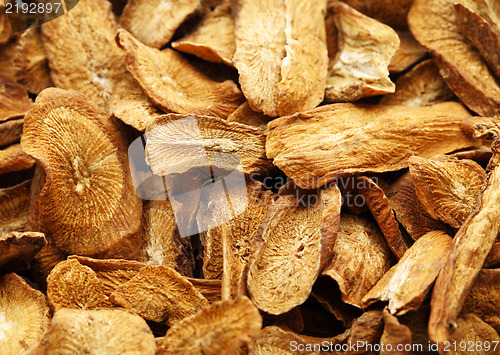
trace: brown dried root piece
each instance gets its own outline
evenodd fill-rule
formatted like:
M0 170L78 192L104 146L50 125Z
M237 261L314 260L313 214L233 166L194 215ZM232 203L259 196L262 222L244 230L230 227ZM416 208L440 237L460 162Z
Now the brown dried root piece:
M50 86L53 86L48 61L43 44L39 28L31 28L21 33L16 49L16 53L13 59L15 70L15 77L17 82L23 85L26 89L32 93L38 94L44 89Z
M400 323L397 317L393 316L386 308L383 312L384 325L384 329L379 343L384 344L385 350L380 352L381 355L391 354L404 355L409 355L411 352L407 350L410 349L412 344L412 335L411 331L409 327ZM402 346L406 350L396 351L398 350L389 351L389 346L393 349L397 349Z
M30 156L23 151L21 147L21 144L17 143L0 150L0 174L19 171L31 168L35 164L35 160Z
M376 19L392 27L399 29L407 29L408 25L406 20L408 12L414 0L342 0L359 11L368 16Z
M13 63L13 59L15 55L18 40L18 36L13 36L9 41L4 44L0 44L0 53L3 53L0 57L0 77L6 77L11 80L15 81L15 69ZM4 81L4 79L1 79L0 82ZM2 116L0 114L0 121Z
M415 0L413 5L408 15L409 26L415 38L433 54L441 74L453 92L472 110L483 116L500 114L500 87L481 56L466 39L460 29L453 4L458 1L450 0ZM467 3L469 0L460 0L459 3Z
M441 76L434 60L430 59L419 64L410 71L399 77L396 82L396 92L383 97L379 104L388 105L397 105L413 107L424 106L428 106L442 102L449 101L454 98L454 94L449 88L444 80Z
M167 44L173 36L177 28L192 14L201 6L201 0L133 0L128 2L124 8L121 17L121 25L143 43L151 47L160 48Z
M142 206L140 199L135 195L129 171L125 142L119 130L106 114L90 103L88 99L76 92L48 88L38 95L35 106L25 117L24 133L21 142L24 150L39 161L45 170L46 178L39 197L39 215L57 247L69 254L73 253L88 256L133 257L139 252Z
M123 353L154 355L156 348L154 336L145 321L140 317L123 310L88 310L62 309L54 315L46 342L45 350L48 355L56 354L67 355L78 353L109 355Z
M3 354L29 354L37 348L44 337L50 325L50 310L47 299L43 293L30 287L23 278L13 273L0 277L0 348Z
M328 189L306 195L289 195L281 196L269 210L261 226L253 238L247 276L247 289L253 301L261 310L275 315L282 314L303 303L309 297L314 283L325 265L331 258L334 244L340 221L341 197L340 190L334 185Z
M492 247L485 261L484 266L485 267L487 268L496 266L500 266L500 240L497 239L497 240Z
M12 232L4 234L0 233L0 274L28 269L34 256L41 248L47 244L46 240L43 233L31 232Z
M65 15L56 20L45 23L42 27L43 44L48 58L51 71L51 78L56 86L65 89L78 91L85 95L95 104L105 111L109 112L109 101L117 83L126 75L123 52L118 48L115 39L117 26L114 15L111 10L111 4L104 0L83 0ZM70 53L72 60L67 60Z
M222 300L221 293L221 280L213 279L203 279L187 277L186 279L193 284L194 287L208 300L210 304Z
M6 146L19 141L22 135L24 122L24 119L12 119L5 122L0 122L0 147Z
M409 31L397 31L398 37L399 35L400 44L399 48L396 52L392 58L388 69L391 74L397 74L402 72L406 70L421 60L427 54L427 50L422 46L418 43ZM398 86L396 82L396 87Z
M274 164L292 178L299 187L312 188L321 186L340 177L355 173L396 171L408 166L408 158L413 155L428 157L438 154L442 154L468 147L477 146L479 142L468 137L461 129L460 123L470 113L458 103L443 103L427 107L412 108L396 106L341 104L326 105L313 110L286 117L277 118L268 124L269 131L266 141L266 155L274 160Z
M333 256L322 271L323 276L329 276L338 283L342 296L342 301L348 304L361 308L361 300L368 292L390 268L391 264L391 252L382 234L377 226L367 218L362 216L357 216L343 213L341 217L339 231L333 249Z
M127 68L151 100L159 107L167 112L174 112L188 114L210 115L225 118L238 107L242 100L241 93L233 81L229 80L222 82L214 81L201 72L179 53L168 48L161 51L144 45L134 38L131 34L124 30L118 30L117 42L126 52Z
M211 62L222 63L231 66L234 53L236 49L234 30L234 20L231 14L231 5L230 1L224 1L212 11L206 15L199 25L192 33L185 37L172 43L173 48L183 52L195 55L203 59Z
M338 32L338 50L329 62L325 100L329 102L350 102L366 97L395 92L395 85L389 78L389 72L388 67L393 56L399 47L399 38L397 34L392 28L362 14L342 2L332 2L329 9L330 16L334 16L334 22Z
M262 318L258 311L249 299L243 296L236 299L218 302L190 317L183 319L168 330L166 336L159 341L157 354L202 354L207 355L230 354L241 346L247 344L251 339L250 337L256 335L262 326Z
M31 107L33 103L24 87L16 83L6 76L0 73L0 122L2 122L14 118L22 117Z
M7 42L10 38L12 34L12 32L7 14L5 12L5 4L1 3L3 4L0 4L0 44L3 44Z
M266 116L262 113L253 111L248 102L246 102L241 105L232 113L228 116L227 121L230 122L236 122L259 128L265 131L267 124L271 119L270 117Z
M102 285L97 277L96 273L90 268L81 264L75 259L59 262L52 270L47 278L47 294L52 310L56 312L63 308L91 309L110 308L111 304L106 296Z
M209 305L207 300L188 280L171 268L160 265L156 266L150 265L141 269L138 274L115 290L110 297L112 302L136 313L140 315L147 320L154 321L160 323L166 323L170 326L174 325L182 319L196 313Z
M360 317L356 319L351 328L350 334L348 342L356 344L359 342L364 345L371 344L378 344L383 332L384 327L383 320L383 312L380 310L371 310L364 313ZM374 354L373 352L369 352L369 347L358 347L357 350L349 350L345 353L351 355L358 354Z
M0 189L0 235L6 233L16 231L24 231L28 218L30 198L30 189L31 181L29 180L15 186Z
M480 165L473 161L468 159L460 160L444 156L437 156L431 159L426 159L414 156L410 158L410 172L412 176L417 195L424 208L429 215L435 219L441 220L454 228L459 228L469 216L477 207L478 199L486 179L486 174L484 170Z
M388 301L388 309L393 314L402 315L410 311L418 309L425 298L445 260L447 252L451 243L451 237L445 233L440 231L430 232L418 239L396 265L391 268L363 299L362 303L365 308L378 301Z

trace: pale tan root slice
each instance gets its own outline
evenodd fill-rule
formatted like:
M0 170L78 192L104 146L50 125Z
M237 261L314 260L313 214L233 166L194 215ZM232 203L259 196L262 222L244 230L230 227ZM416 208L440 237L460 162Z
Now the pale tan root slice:
M182 52L192 54L210 62L223 63L233 67L232 61L236 48L234 30L235 25L234 20L231 14L231 5L230 1L224 1L212 11L207 14L192 33L172 43L172 47Z
M461 32L454 8L454 2L467 4L468 0L415 0L413 5L408 15L408 21L411 31L415 38L433 54L441 74L450 88L464 104L477 113L484 116L500 114L500 87L479 53Z
M157 354L200 354L211 355L231 353L241 346L250 342L252 336L257 335L262 326L262 318L257 309L247 297L240 297L234 300L219 301L204 309L192 316L182 320L170 328L164 338L159 341Z
M7 121L3 122L0 121L0 147L9 145L13 143L19 142L22 135L24 121L23 117L18 119L11 119Z
M286 37L285 32L286 23L285 14L285 2L281 0L260 0L256 1L248 0L238 0L235 4L234 12L235 20L235 38L236 50L232 61L238 71L241 89L251 108L257 112L262 112L266 115L272 117L278 116L279 85L281 78L281 68L285 52Z
M160 323L166 323L171 326L177 323L184 318L194 314L198 312L209 305L207 299L185 278L173 269L166 266L158 265L157 266L149 265L143 268L132 278L127 282L119 287L111 294L110 298L112 302L136 313L146 319Z
M31 181L27 181L14 186L0 189L0 235L6 233L20 231L24 231L28 219Z
M8 77L0 73L0 122L2 122L14 118L20 118L30 109L33 104L32 100L29 97L25 88Z
M418 43L409 31L397 31L398 36L400 41L400 46L399 48L392 58L388 68L391 74L397 74L402 72L408 69L415 64L421 60L427 54L427 50L422 46ZM396 87L398 86L396 82Z
M31 28L21 33L16 49L16 53L13 59L15 70L15 75L16 81L25 87L31 93L37 94L47 87L53 86L48 61L43 44L39 28Z
M58 89L48 88L38 95L35 105L25 117L24 134L20 142L25 152L36 158L45 171L45 182L39 194L39 218L56 246L68 254L72 253L89 256L134 258L139 251L142 225L142 202L135 194L129 170L125 138L108 115L99 109L80 93Z
M408 158L413 155L428 157L478 145L479 141L469 138L462 130L460 124L463 119L469 116L469 112L458 103L443 103L431 106L415 108L396 106L341 104L325 105L310 111L276 119L269 123L266 144L266 155L274 160L274 164L282 170L301 188L316 188L343 176L355 173L396 171L408 166Z
M121 26L133 34L139 40L150 47L161 48L170 41L178 27L192 14L201 6L201 0L130 0L124 8L121 17Z
M465 159L461 160L450 158L446 156L437 156L430 159L426 159L414 156L410 158L410 172L412 176L417 195L424 208L429 215L434 218L442 221L457 229L461 226L472 212L476 209L479 196L486 180L486 174L483 168L474 161Z
M319 105L324 100L328 65L328 55L326 39L326 29L324 23L326 12L326 0L311 0L307 1L297 0L286 0L285 5L285 54L281 66L281 79L279 83L279 95L277 107L278 116L283 116L311 109Z
M43 293L30 287L23 278L13 273L11 273L0 277L0 314L1 326L0 348L4 354L28 354L35 350L43 339L50 325L51 314L47 299Z
M342 0L359 11L370 17L374 18L392 27L399 29L407 29L408 26L406 18L412 4L414 0Z
M32 167L35 163L34 159L23 151L21 147L21 144L17 143L9 146L7 148L0 150L0 174L18 171L28 169Z
M194 287L208 300L210 304L222 300L221 291L221 280L211 279L213 280L187 277L186 279L193 284Z
M82 1L65 15L56 20L45 23L42 27L42 37L51 72L51 78L56 86L63 89L79 91L106 112L109 112L109 101L118 82L127 75L123 53L118 47L115 41L117 26L114 15L111 10L111 4L104 0L94 0L92 1ZM72 60L67 60L70 52Z
M259 128L265 130L267 126L267 123L272 119L262 113L253 111L248 102L244 102L243 104L238 107L235 111L228 116L227 121L230 122L236 122Z
M397 315L402 315L410 311L418 309L425 298L445 261L447 253L451 243L451 237L445 233L440 231L430 232L418 239L408 250L398 263L390 269L372 289L367 293L363 299L362 304L365 308L378 301L388 302L388 308L391 313Z
M110 355L120 353L134 353L148 355L154 355L156 348L154 336L145 321L139 316L120 309L110 310L87 310L63 309L55 313L48 335L45 350L47 355L59 354L64 355L79 353Z
M417 65L408 72L399 77L396 81L396 92L383 97L379 104L388 105L397 105L413 107L424 106L429 106L435 104L452 100L454 95L440 74L434 60L430 59Z
M345 353L351 355L360 354L374 354L373 352L369 352L369 348L362 345L369 344L375 344L379 343L384 328L383 319L383 312L380 310L371 310L366 312L354 321L353 325L352 325L348 342L356 344L360 341L362 346L356 348L356 350L349 350Z
M237 108L242 101L242 95L234 82L230 80L219 82L213 80L200 71L178 52L168 48L161 51L147 46L141 43L125 30L119 29L117 37L118 45L125 50L127 68L154 104L167 112L202 115L210 115L225 118Z
M0 233L0 272L4 274L10 272L28 269L30 266L34 256L41 248L47 244L46 240L43 233L33 232L11 232L9 233Z
M269 210L261 226L253 238L250 257L247 267L247 288L253 302L262 310L268 313L276 315L284 313L301 304L309 297L313 285L327 261L331 259L333 249L340 222L341 196L338 187L334 186L310 195L305 205L300 196L287 195L281 196Z
M365 217L352 215L345 213L341 217L339 231L333 249L333 256L322 271L321 275L330 277L337 282L342 293L342 301L348 304L361 308L361 300L368 292L390 268L391 264L391 252L382 234L376 225Z
M412 341L412 334L409 327L400 323L397 317L393 316L386 308L383 312L384 325L384 329L379 343L384 344L384 350L379 352L382 355L394 354L401 355L409 355L412 353L407 349L411 349ZM402 347L403 350L397 351L398 347Z
M398 35L392 28L362 14L351 7L341 2L332 2L329 8L330 16L334 16L334 22L338 32L338 48L334 56L330 58L326 85L325 100L329 102L350 102L366 97L394 92L395 86L389 77L389 66L391 59L398 49L400 43Z

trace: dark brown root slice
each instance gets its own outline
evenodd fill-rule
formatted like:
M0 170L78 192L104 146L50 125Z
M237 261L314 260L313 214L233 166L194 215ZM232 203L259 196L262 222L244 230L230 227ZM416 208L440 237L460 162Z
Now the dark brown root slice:
M427 54L427 50L416 41L409 31L397 31L398 37L399 35L400 44L399 48L396 52L392 58L388 68L391 74L397 74L402 72L408 69L415 64L421 60ZM396 88L398 85L396 82Z
M0 53L3 53L0 57L0 76L8 78L13 81L15 81L15 68L13 62L13 58L15 57L18 40L18 36L13 36L9 41L3 44L0 44ZM5 80L1 79L0 82Z
M1 274L28 269L30 266L34 256L41 248L47 244L46 240L43 233L33 232L12 232L4 234L0 233L0 272Z
M6 146L19 141L22 135L24 122L24 119L20 118L21 119L12 119L5 122L0 122L0 147Z
M9 146L7 148L0 150L0 174L19 171L31 168L35 164L35 160L30 156L23 151L21 147L21 144L17 143Z
M20 118L32 107L33 103L24 87L16 83L8 77L0 73L0 122L2 122L14 118ZM0 62L0 67L2 66Z
M15 186L6 188L0 189L0 235L5 233L19 231L24 231L28 220L31 181L29 180Z
M349 350L345 353L351 355L358 354L375 354L374 352L369 350L369 344L378 344L382 335L384 327L383 320L383 312L380 310L372 310L365 313L355 320L351 328L350 335L348 341L352 344L360 344L363 346L355 348L357 350Z
M497 239L497 240L494 244L484 263L484 267L488 268L489 267L493 267L500 266L500 240Z
M379 353L382 355L394 354L399 355L409 355L412 353L407 349L411 348L412 342L412 334L410 328L404 325L399 322L397 317L393 316L386 308L383 312L384 326L384 330L379 343L384 344L385 349ZM388 350L391 349L397 349L400 347L405 350Z

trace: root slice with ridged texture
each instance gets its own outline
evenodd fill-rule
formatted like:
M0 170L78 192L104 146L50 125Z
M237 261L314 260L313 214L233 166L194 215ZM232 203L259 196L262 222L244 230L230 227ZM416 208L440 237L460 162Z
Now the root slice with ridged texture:
M12 232L4 234L0 233L0 273L5 274L5 273L29 269L34 256L41 248L47 244L46 240L43 233L33 232Z
M106 114L90 103L88 99L76 92L50 88L43 91L37 98L35 106L25 117L24 133L21 142L23 149L37 160L45 170L46 178L39 197L39 213L44 225L50 232L57 247L69 254L77 254L89 256L132 258L139 252L142 208L141 200L135 195L129 171L125 141L119 130Z
M157 355L174 354L202 354L207 355L230 354L241 346L250 342L252 336L257 335L262 326L262 318L257 309L248 298L243 296L236 299L218 302L190 317L184 319L169 329L165 337L159 341Z
M109 355L123 353L154 355L156 350L155 338L144 319L136 315L120 309L108 310L88 310L62 309L54 314L46 342L45 350L47 355L59 354L64 355L79 353Z
M271 314L277 315L285 313L306 301L310 294L314 283L325 265L331 258L336 237L340 223L341 193L334 184L331 188L315 193L311 192L305 199L290 195L281 196L269 210L262 224L253 239L251 247L251 253L247 269L247 288L250 296L259 309Z
M20 118L32 107L33 103L31 99L29 98L28 93L25 88L0 72L0 122L6 121L13 118Z
M167 112L174 112L188 114L210 115L225 118L237 108L243 99L241 92L233 81L229 80L222 82L214 81L201 72L179 53L168 48L161 51L147 46L141 43L125 30L118 30L117 41L119 46L125 50L126 56L127 68L152 102Z
M0 189L0 234L19 231L24 231L27 223L30 203L30 191L31 179L20 184L10 187Z

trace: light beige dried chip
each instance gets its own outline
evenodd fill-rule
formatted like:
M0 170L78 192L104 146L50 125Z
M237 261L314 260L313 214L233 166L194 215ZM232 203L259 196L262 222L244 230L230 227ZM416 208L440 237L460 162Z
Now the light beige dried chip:
M138 40L151 47L160 48L167 44L173 36L177 28L192 14L201 6L201 0L130 0L124 8L121 17L121 26L132 33Z
M399 47L399 38L397 34L392 28L362 14L351 7L341 2L332 2L329 8L330 16L334 16L334 22L337 29L338 44L337 51L334 56L330 58L325 96L326 102L350 102L366 97L394 92L395 84L390 80L388 67L393 56Z
M55 314L49 331L45 351L47 355L67 355L79 353L110 355L123 353L151 355L155 354L156 347L155 338L144 319L138 316L123 310L88 310L62 309Z
M126 70L123 53L118 47L115 41L117 26L114 15L111 10L111 3L104 0L80 0L77 6L63 16L42 25L42 33L43 43L51 70L51 78L56 86L63 89L79 91L106 112L109 112L109 101L117 83L126 75Z
M47 244L46 240L43 233L33 232L13 232L2 234L0 231L0 273L4 274L10 272L18 271L28 269L34 256L41 248Z
M392 267L368 293L363 299L362 303L365 308L377 301L388 301L388 309L392 314L401 315L418 308L425 298L440 270L446 258L447 253L451 243L451 237L445 233L440 231L430 232L418 239L396 265Z
M19 141L22 135L24 122L24 119L20 118L21 119L11 119L5 122L0 122L0 147L6 146Z
M384 350L379 351L381 355L393 354L402 355L409 355L411 352L407 349L410 349L412 344L412 334L410 328L405 325L399 323L398 319L394 316L385 308L383 312L384 326L384 330L380 339L380 343L384 345Z
M29 354L37 348L44 337L50 325L50 309L46 298L44 294L30 287L23 278L13 273L0 277L0 348L2 353L7 354Z
M406 20L408 12L414 0L342 0L359 11L370 17L372 17L395 28L402 29L406 29L408 25Z
M24 133L21 142L24 150L39 161L45 170L46 178L39 197L39 215L55 244L64 252L90 256L130 258L136 256L139 251L141 239L141 226L142 204L139 198L135 195L129 170L124 137L107 115L92 104L78 92L48 88L38 95L35 106L25 117Z
M251 340L251 336L256 335L262 326L262 318L258 311L249 299L243 296L236 299L217 302L194 315L182 320L169 329L165 337L159 341L157 355L172 354L202 354L207 355L230 354L238 348Z
M359 354L375 354L375 352L369 350L369 344L378 344L384 329L383 318L383 312L380 310L371 310L364 313L360 317L356 319L351 328L350 335L348 341L352 344L360 344L361 346L354 349L355 350L350 349L345 353L350 355Z
M242 100L242 94L233 81L216 82L201 72L179 53L168 48L161 51L148 47L141 43L125 30L118 30L117 42L126 52L127 68L151 100L159 107L167 112L174 112L187 114L210 115L225 118L238 107Z
M321 186L340 177L355 173L396 171L408 166L408 158L413 155L428 157L478 145L479 141L469 138L462 130L460 124L463 119L469 116L469 112L458 103L444 103L426 107L413 108L396 106L341 104L326 105L313 110L273 120L268 125L269 132L266 141L266 153L269 158L273 158L276 165L301 188L313 188Z
M460 30L453 3L468 3L470 0L415 0L413 5L408 15L408 20L411 31L415 38L432 53L441 74L453 92L472 110L481 115L495 115L500 113L500 87L487 65L475 48L466 39Z
M361 300L368 292L390 268L391 264L391 252L384 238L377 225L364 216L357 216L343 213L341 217L339 231L333 249L333 256L322 271L322 274L330 277L338 283L342 296L342 301L348 304L361 308Z
M262 113L253 111L248 102L246 102L241 105L232 113L228 116L227 121L230 122L236 122L259 128L266 130L267 124L271 119L270 117L266 116Z
M430 159L426 159L415 156L410 158L410 172L412 176L417 195L424 208L429 215L435 219L441 220L454 228L459 228L468 217L477 207L478 199L486 179L486 174L483 168L474 161L465 159L461 160L456 159L445 156L437 156Z
M397 74L402 72L408 69L415 64L421 60L427 54L427 50L422 46L418 43L409 31L397 31L398 37L399 35L400 44L399 48L393 56L389 65L389 70L391 74ZM396 85L397 88L397 82Z
M28 220L29 207L30 201L30 189L31 181L29 180L15 186L0 189L0 235L6 233L16 231L24 231Z
M22 117L31 107L33 103L24 87L16 83L8 77L0 73L0 122L2 122L14 118ZM1 62L0 67L2 67Z
M35 160L30 156L23 151L21 147L21 144L17 143L0 150L0 174L19 171L31 168L35 164Z
M171 268L161 265L154 266L149 264L143 268L132 278L127 282L119 287L111 294L110 298L112 302L136 313L148 320L161 323L166 323L171 326L177 323L182 319L196 313L209 305L207 300L188 280Z

